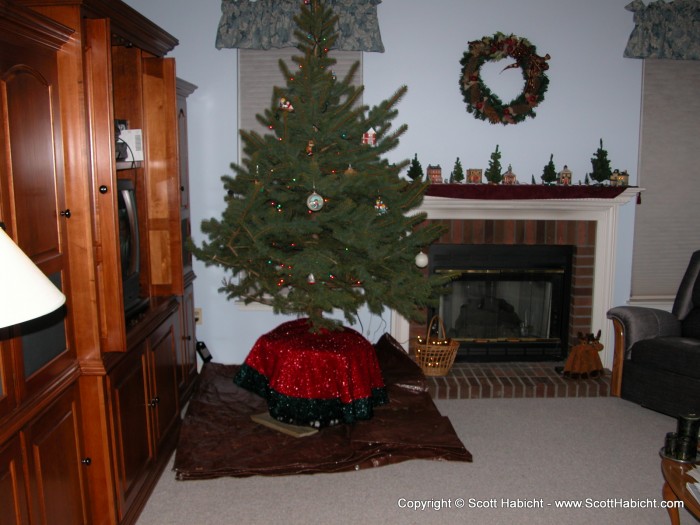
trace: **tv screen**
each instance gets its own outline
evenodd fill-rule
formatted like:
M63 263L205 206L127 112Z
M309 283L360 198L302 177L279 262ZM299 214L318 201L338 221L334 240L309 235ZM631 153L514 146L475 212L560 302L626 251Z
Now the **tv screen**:
M140 260L139 245L138 212L136 202L136 194L133 182L125 179L118 179L118 214L121 269L125 312L128 316L141 302L139 295Z

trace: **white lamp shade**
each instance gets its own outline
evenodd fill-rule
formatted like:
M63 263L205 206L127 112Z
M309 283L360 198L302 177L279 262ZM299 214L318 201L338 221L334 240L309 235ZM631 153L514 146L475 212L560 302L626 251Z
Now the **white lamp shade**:
M66 297L10 238L0 227L0 328L2 328L40 317L57 309L65 302Z

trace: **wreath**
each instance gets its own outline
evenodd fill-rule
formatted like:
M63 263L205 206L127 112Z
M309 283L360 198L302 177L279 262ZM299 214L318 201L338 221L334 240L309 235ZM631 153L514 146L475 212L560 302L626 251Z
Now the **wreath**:
M525 39L512 35L505 35L499 32L491 37L484 37L480 40L469 42L469 48L460 62L463 66L460 81L460 88L467 106L467 111L482 120L487 120L493 124L500 123L504 125L518 123L526 118L535 116L534 108L543 100L549 81L545 73L549 66L546 62L550 57L549 53L543 57L537 55L535 46ZM497 61L510 56L516 61L503 70L520 67L525 81L523 90L518 97L506 104L485 85L480 75L480 69L486 61Z

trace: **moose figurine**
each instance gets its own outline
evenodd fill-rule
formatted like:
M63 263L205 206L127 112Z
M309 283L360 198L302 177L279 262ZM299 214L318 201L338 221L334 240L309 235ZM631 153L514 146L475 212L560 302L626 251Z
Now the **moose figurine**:
M572 348L566 361L563 371L564 377L579 378L594 378L602 375L604 369L598 353L603 349L603 344L600 343L601 331L599 330L595 338L592 333L588 334L578 333L578 344Z

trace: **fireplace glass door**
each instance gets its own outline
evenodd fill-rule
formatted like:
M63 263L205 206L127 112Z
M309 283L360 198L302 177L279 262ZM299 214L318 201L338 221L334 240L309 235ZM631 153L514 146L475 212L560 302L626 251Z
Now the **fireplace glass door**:
M521 278L499 274L502 279L494 279L492 274L483 275L468 273L468 278L461 278L451 282L451 291L440 298L440 315L443 320L448 336L462 340L548 340L553 338L552 329L552 310L553 284L550 279L532 280L532 275Z
M458 361L501 361L556 360L565 358L568 351L568 336L571 275L571 247L513 246L436 245L431 253L432 273L449 276L449 282L440 298L439 305L431 314L441 316L447 336L460 341Z

